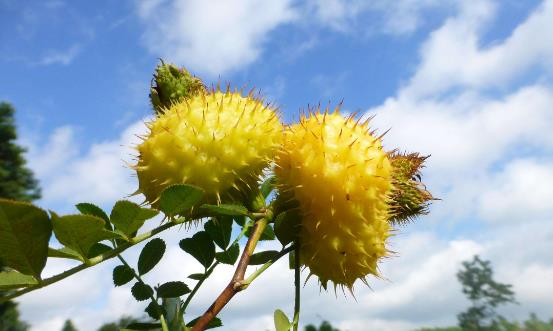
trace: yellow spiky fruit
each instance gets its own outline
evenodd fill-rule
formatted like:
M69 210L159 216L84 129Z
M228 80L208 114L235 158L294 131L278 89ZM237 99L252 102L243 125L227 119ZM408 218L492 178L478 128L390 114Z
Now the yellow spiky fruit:
M318 276L322 286L326 288L329 280L335 285L351 289L355 281L359 279L366 283L365 277L370 274L378 275L377 266L378 261L389 253L385 245L390 234L391 226L388 221L389 215L389 193L392 187L392 168L386 152L383 151L380 139L368 132L366 123L360 124L351 117L345 118L337 111L331 114L318 112L302 118L299 124L292 125L286 130L283 146L277 156L275 172L282 193L280 197L292 196L297 200L302 218L299 236L301 245L300 252L301 263L309 268L311 274Z
M155 207L162 191L169 186L175 184L186 184L198 186L205 191L204 203L217 203L233 201L246 198L252 190L257 188L257 181L263 170L273 158L282 138L282 126L275 109L251 93L247 96L227 91L213 91L209 93L202 91L188 99L180 101L167 108L148 124L149 132L142 143L138 147L139 155L136 167L139 184L139 191L145 195L147 201Z

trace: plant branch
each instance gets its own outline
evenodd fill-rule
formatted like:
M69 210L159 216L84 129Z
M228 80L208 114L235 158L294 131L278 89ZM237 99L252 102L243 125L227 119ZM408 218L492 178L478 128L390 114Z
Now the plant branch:
M261 218L255 222L252 232L248 240L237 266L234 274L230 282L220 294L214 302L193 326L192 331L203 331L213 319L232 298L237 293L244 289L243 288L241 283L244 279L245 273L251 257L260 238L268 222L266 218Z
M186 310L192 299L203 283L211 274L219 263L220 262L216 261L205 271L203 278L198 281L189 295L181 307L183 314L184 314ZM245 235L247 231L252 225L251 223L247 223L243 228L240 234L236 238L229 246L230 247L235 244L238 243L241 238Z
M301 278L300 269L300 249L301 245L298 239L295 244L294 265L294 271L295 297L294 312L293 327L293 331L297 331L299 327L300 305L300 294L301 290L300 285L300 276Z
M184 223L187 219L182 218L171 222L166 223L152 230L132 238L127 242L112 250L90 259L85 263L79 265L54 276L44 279L38 284L30 286L6 296L0 297L0 303L47 286L62 280L78 272L101 263L114 257L131 247L160 233L176 225Z

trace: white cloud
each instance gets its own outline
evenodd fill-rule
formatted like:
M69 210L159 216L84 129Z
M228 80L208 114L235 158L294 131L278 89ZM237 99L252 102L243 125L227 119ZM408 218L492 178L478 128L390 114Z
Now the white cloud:
M421 51L422 61L408 85L402 92L416 98L446 91L457 86L469 88L483 88L508 85L512 80L523 75L535 66L540 69L553 69L553 44L548 41L553 34L553 1L547 0L516 28L506 40L489 46L482 46L481 31L493 17L493 5L473 6L473 2L464 2L471 11L463 10L458 16L448 19L445 24L431 34L430 38L426 41Z
M51 50L46 53L42 58L34 64L40 65L44 65L44 66L53 64L68 65L79 55L82 49L81 45L75 44L65 50Z
M515 221L522 222L529 222L535 220L542 220L547 221L553 214L553 172L553 163L535 160L519 159L509 163L504 170L493 177L489 186L480 199L480 214L483 219L499 222Z
M79 150L79 137L74 128L70 127L62 127L55 130L44 144L31 140L29 150L29 164L36 173L43 186L43 197L41 204L55 209L59 207L65 209L72 204L85 201L100 204L111 204L115 201L123 198L134 192L137 186L133 177L133 171L126 165L134 162L131 158L134 153L133 147L138 141L136 135L145 132L145 124L140 121L129 126L117 140L93 144L89 149L83 152Z
M263 51L263 45L267 40L269 33L282 25L295 19L296 14L291 5L291 0L281 0L268 2L259 0L230 1L222 0L212 1L190 0L174 0L164 1L156 0L141 3L138 9L139 15L147 26L145 34L145 42L150 51L160 56L166 57L176 62L183 64L195 72L215 76L244 67L256 61Z

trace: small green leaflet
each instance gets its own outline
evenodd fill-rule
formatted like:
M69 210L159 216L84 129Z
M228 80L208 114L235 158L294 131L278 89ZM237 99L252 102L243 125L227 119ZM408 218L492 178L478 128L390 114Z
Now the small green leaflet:
M264 251L253 254L250 258L249 265L259 265L264 264L269 261L275 257L279 254L279 252L274 250L267 250L269 251Z
M25 287L38 284L38 281L32 276L23 274L13 270L8 271L0 272L0 291L10 290Z
M156 289L158 297L165 298L174 298L179 297L188 293L191 291L188 286L184 283L179 281L174 281L172 282L167 282L161 285Z
M156 216L159 211L147 208L143 208L132 202L125 200L119 200L114 206L111 213L110 218L116 229L128 237L137 231L143 225L145 221Z
M288 318L285 313L282 310L278 309L274 311L274 320L276 331L289 331L291 326L291 324Z
M277 215L275 222L274 231L276 236L283 246L285 246L295 240L301 228L301 215L298 209L294 209L283 212Z
M210 266L213 261L215 257L215 246L209 235L205 231L201 231L194 234L193 238L188 238L181 240L179 244L180 248L191 255L203 265L206 269Z
M228 247L231 238L233 221L232 217L228 216L218 216L220 217L213 218L204 224L204 229L210 236L217 246L224 250Z
M241 205L230 204L226 204L214 205L205 204L201 206L202 210L210 212L214 216L220 215L237 216L247 216L248 212L247 208Z
M240 251L238 243L234 243L234 244L230 246L228 250L221 252L216 253L216 259L221 263L232 265L235 263L238 258Z
M180 184L171 186L165 189L161 194L159 203L159 207L162 212L169 216L173 216L179 214L186 214L203 199L204 192L201 188L189 185Z
M153 294L153 290L150 286L145 284L141 282L136 282L131 289L131 292L137 301L143 301L149 299L150 299Z
M48 250L48 257L61 258L71 259L81 261L83 261L82 257L76 252L73 250L69 248L65 247L59 248L61 249L56 249L49 247Z
M121 286L126 284L131 281L134 277L134 273L132 269L129 267L125 265L117 265L113 270L113 281L115 286Z
M0 259L4 265L12 268L24 274L31 275L38 279L46 263L48 252L48 245L52 232L52 225L47 213L41 209L29 203L0 199Z
M99 217L88 215L68 215L60 217L53 213L52 214L52 221L55 235L59 242L78 253L82 257L87 257L91 247L98 242L103 240L116 238L119 235L105 229L105 221Z
M159 238L155 238L146 244L142 250L139 257L138 264L138 269L139 275L143 275L148 272L160 261L164 254L166 249L166 245L164 241Z
M219 327L223 326L223 324L221 320L217 317L215 317L207 326L205 329L210 329ZM199 317L194 319L185 325L188 327L193 327L198 320L201 318Z

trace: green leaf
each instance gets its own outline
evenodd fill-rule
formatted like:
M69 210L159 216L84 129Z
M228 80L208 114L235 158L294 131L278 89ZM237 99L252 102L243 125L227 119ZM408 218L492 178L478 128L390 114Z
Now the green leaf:
M40 279L40 275L46 263L48 252L48 243L50 239L52 231L52 226L47 213L39 208L28 203L0 199L0 260L4 265L12 268L24 274L35 276L35 278Z
M5 290L15 289L29 286L39 284L36 278L32 276L23 274L14 270L7 271L0 272L0 290L4 291Z
M89 215L96 216L103 219L104 220L108 223L110 222L108 215L99 207L93 204L89 203L80 203L76 205L76 208L83 214Z
M238 258L240 251L238 243L234 243L234 244L230 246L228 250L221 252L216 253L216 257L217 261L221 262L221 263L233 265L236 261Z
M278 309L274 311L274 320L276 331L289 331L291 326L291 324L288 318L285 313L282 310Z
M136 331L143 330L157 330L161 329L161 324L159 323L143 323L140 322L136 323L132 323L127 326L124 330L132 330L130 331L138 330Z
M193 273L195 274L191 274L186 278L188 278L199 281L200 280L204 279L205 278L205 274L203 273Z
M105 244L101 243L95 243L90 249L88 254L88 258L92 258L98 256L107 252L111 251L113 248Z
M121 286L126 284L131 281L134 277L134 273L132 269L129 267L125 265L117 265L113 270L113 281L115 286Z
M276 236L283 246L285 246L290 243L296 240L298 234L301 229L301 221L302 217L298 209L293 209L279 214L276 218L274 231Z
M48 250L48 257L60 258L64 258L76 260L83 261L82 257L76 252L70 248L64 247L60 249L56 249L49 247Z
M204 224L205 231L209 234L211 238L221 249L225 250L228 246L230 242L232 231L232 227L233 221L232 217L224 216L219 217L210 219L209 221Z
M223 324L221 320L217 317L215 317L207 326L205 329L210 329L219 327L223 326ZM185 325L188 327L192 328L195 324L200 318L201 317L197 317Z
M249 265L259 265L264 264L272 259L279 254L279 252L275 250L267 250L269 251L264 251L253 254L250 258Z
M195 234L192 238L188 238L181 240L179 244L180 248L191 255L196 259L206 268L210 266L213 261L215 257L215 246L209 235L204 231L200 231Z
M178 281L174 281L172 282L167 282L161 285L157 289L157 295L162 298L175 298L191 292L189 288L185 283Z
M270 176L263 182L260 188L260 191L263 197L266 198L268 197L270 193L274 190L274 187L276 183L276 177L274 176Z
M144 310L152 319L159 320L160 314L166 314L165 309L164 309L157 304L157 302L154 302L152 300Z
M259 240L262 241L274 240L275 238L275 233L272 226L271 225L267 225L264 229L262 234L261 235ZM249 238L253 230L253 227L250 227L246 232L246 236Z
M60 217L53 213L52 214L52 221L55 235L59 242L78 253L82 257L87 257L91 247L96 243L103 240L116 238L118 235L105 229L105 221L99 217L87 215L69 215Z
M159 211L147 208L142 208L138 205L132 202L125 200L121 200L116 202L112 210L110 218L116 229L120 231L127 236L130 236L143 226L145 221L157 215Z
M153 296L153 290L150 286L145 284L141 282L136 282L131 289L131 292L134 297L137 301L143 301L149 299Z
M143 275L150 271L160 261L164 254L166 249L166 245L164 241L159 238L155 238L146 244L142 250L139 257L138 264L138 269L139 275Z
M159 320L160 318L160 311L161 309L161 313L164 314L166 313L163 307L161 307L156 303L158 302L150 302L146 308L145 311L151 318L155 320Z
M179 214L187 213L203 199L204 192L201 188L189 185L180 184L178 185L174 185L167 188L161 193L159 207L162 212L169 216L173 216Z
M201 206L202 210L208 211L214 216L220 215L237 216L247 216L248 212L247 208L242 205L227 204L213 205L205 204Z

